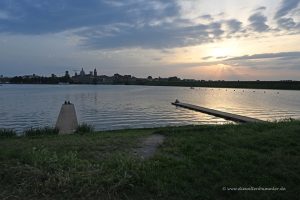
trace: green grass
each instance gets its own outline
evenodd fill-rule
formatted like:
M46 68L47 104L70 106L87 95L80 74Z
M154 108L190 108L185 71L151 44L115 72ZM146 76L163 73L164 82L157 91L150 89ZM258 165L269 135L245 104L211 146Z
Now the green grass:
M0 199L10 198L15 199L265 199L297 199L299 195L300 171L300 121L295 121L274 123L210 126L192 126L172 128L126 130L107 132L102 132L80 135L51 135L32 137L8 138L0 141ZM153 134L159 134L166 135L165 142L149 160L142 160L134 156L133 148L141 145L141 139ZM287 191L223 191L222 187L252 187L285 187Z

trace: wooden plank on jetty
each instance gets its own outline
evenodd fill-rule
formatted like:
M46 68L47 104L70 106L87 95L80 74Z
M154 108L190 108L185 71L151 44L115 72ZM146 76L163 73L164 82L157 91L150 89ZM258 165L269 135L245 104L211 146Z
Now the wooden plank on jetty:
M185 108L196 111L211 115L223 118L229 120L237 122L245 123L254 122L265 122L265 121L257 119L244 116L230 113L225 112L207 108L199 106L186 103L182 103L176 100L177 101L171 104L180 107Z

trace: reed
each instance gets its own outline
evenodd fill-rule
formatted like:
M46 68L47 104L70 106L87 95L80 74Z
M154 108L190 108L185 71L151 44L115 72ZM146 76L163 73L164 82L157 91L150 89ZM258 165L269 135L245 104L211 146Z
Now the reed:
M42 128L31 128L24 131L23 135L26 136L32 137L33 136L37 136L54 135L58 135L59 131L57 128L48 127L44 127Z
M0 137L2 138L6 138L13 137L17 136L17 133L12 129L7 129L1 128L0 131Z
M94 132L94 126L90 125L86 123L83 123L79 125L76 130L75 133L81 134L90 133Z

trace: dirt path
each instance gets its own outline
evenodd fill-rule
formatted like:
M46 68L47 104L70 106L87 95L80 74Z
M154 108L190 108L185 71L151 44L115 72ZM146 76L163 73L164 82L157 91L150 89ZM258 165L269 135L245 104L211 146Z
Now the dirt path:
M158 147L158 146L162 144L165 138L165 136L156 134L157 135L152 135L148 137L143 139L139 148L134 149L134 154L135 154L143 159L147 159L151 157L155 154L155 152Z

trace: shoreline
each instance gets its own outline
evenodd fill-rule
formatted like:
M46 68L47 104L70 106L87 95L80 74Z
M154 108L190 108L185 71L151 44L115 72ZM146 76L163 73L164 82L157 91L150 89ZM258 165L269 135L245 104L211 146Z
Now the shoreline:
M240 123L229 120L228 119L225 123L207 124L198 124L178 125L173 125L175 126L170 125L162 126L148 127L128 128L108 129L94 130L94 126L92 125L86 124L91 127L92 127L93 131L92 132L93 134L110 133L115 134L113 133L136 131L157 131L167 129L173 129L202 127L206 126L211 127L220 127L224 126L231 125L239 126L244 124L245 123ZM0 127L0 130L8 130L12 131L16 133L16 137L20 138L25 137L25 132L29 130L36 130L40 131L44 129L55 129L54 126L41 126L37 127L33 127L19 131L14 130L16 129L10 128L6 128ZM270 121L252 122L249 124L267 124L286 123L296 121L300 122L300 118L288 118L284 119ZM74 135L77 133L73 133L71 134L61 134L64 135ZM57 134L52 134L55 135L59 135Z
M112 85L119 86L144 86L155 87L159 86L164 87L179 87L188 88L192 87L197 88L202 88L223 89L247 89L252 90L250 89L261 90L273 90L300 91L300 81L293 81L298 84L294 88L284 87L286 88L276 87L263 87L259 86L255 87L251 86L247 87L237 87L237 85L229 86L231 85L222 86L218 85L214 86L206 85L188 84L190 85L174 84L125 84L119 83L109 84L111 83L103 84L91 84L81 83L83 84L77 83L61 84L57 83L53 84L47 83L1 83L3 87L3 85L55 85L64 86L85 85L101 85L114 86ZM259 84L260 82L271 83L288 83L290 82L272 81L260 81ZM239 82L235 81L229 81L227 82L239 83L243 83L243 80ZM244 81L244 82L249 83L257 83L256 81ZM211 83L208 80L207 83ZM214 81L212 81L218 83L220 82Z

